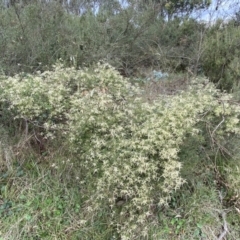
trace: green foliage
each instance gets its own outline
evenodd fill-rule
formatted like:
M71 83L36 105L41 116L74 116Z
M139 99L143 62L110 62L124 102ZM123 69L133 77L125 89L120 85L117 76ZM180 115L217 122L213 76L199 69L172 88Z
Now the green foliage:
M200 0L189 1L189 0L180 1L176 0L170 0L172 1L167 1L164 6L167 13L168 13L168 17L171 17L180 13L185 13L187 16L195 10L201 9L205 9L209 7L211 3L211 0L204 1Z
M149 33L152 33L151 38L154 39L154 44L151 44L151 50L155 53L155 57L156 61L155 64L159 64L161 69L166 69L171 72L186 72L187 69L191 69L192 71L197 73L197 69L199 66L199 56L202 54L198 51L203 51L199 48L201 45L202 37L204 30L204 25L200 23L193 19L189 19L175 18L175 19L167 23L156 21L154 25L150 28Z
M13 165L13 171L5 178L0 174L1 198L0 207L1 227L0 236L4 239L32 239L39 238L44 239L48 238L69 239L72 232L70 227L74 228L73 224L75 216L79 214L79 210L81 202L81 197L73 187L67 186L61 182L60 175L54 175L49 169L42 173L42 169L38 167L36 163L31 162L29 155L26 163L30 166L28 171L25 164L21 166L25 175L18 175L19 170L15 162ZM11 181L14 177L14 186L12 186Z
M24 7L18 4L11 8L0 11L0 23L3 34L1 36L1 66L5 73L11 75L22 71L27 72L32 72L41 69L46 68L46 65L52 65L61 57L65 55L65 50L62 46L70 43L66 41L65 34L68 29L60 24L66 21L65 14L63 9L59 4L52 2L48 4L41 4L32 2Z
M55 62L61 58L65 66L69 67L73 66L76 68L95 64L103 59L120 71L123 76L136 76L139 69L145 67L159 69L170 72L188 72L192 74L203 74L215 83L219 83L220 87L225 90L238 89L239 70L239 53L238 49L239 27L234 19L227 24L219 20L210 26L202 23L195 19L188 16L195 9L208 8L210 1L195 0L197 1L161 1L130 1L126 7L116 1L109 3L108 1L86 2L72 1L61 4L55 1L24 1L14 4L7 8L2 7L0 13L1 39L0 50L0 70L11 76L17 73L24 72L34 73L39 70L44 71L50 68Z
M238 48L239 42L239 35L240 33L239 28L230 23L226 25L220 21L209 30L207 35L204 41L204 50L202 58L202 65L204 72L214 83L218 83L221 88L228 90L237 89L239 80L239 52Z
M223 176L224 174L225 178L226 183L227 181L226 188L228 189L227 196L228 201L234 203L235 207L240 208L240 179L239 175L240 171L240 165L239 144L239 138L235 136L233 136L230 140L228 144L228 148L230 149L231 154L235 155L229 160L227 164L226 163L222 164L221 171Z
M0 61L2 70L8 75L12 75L23 71L32 73L38 70L46 70L60 58L63 60L65 65L77 67L86 65L88 66L103 59L121 71L122 74L129 76L134 74L139 67L146 66L156 66L173 71L182 71L189 65L196 63L196 53L199 33L201 25L191 19L189 21L181 18L177 18L167 22L163 18L159 17L159 12L149 4L147 8L143 11L136 11L134 2L125 8L113 4L113 6L106 3L101 3L97 13L91 11L91 8L87 8L83 14L78 16L67 13L61 5L53 1L47 3L31 2L22 6L17 4L10 8L4 9L0 12L0 23L3 34L0 35L1 41Z

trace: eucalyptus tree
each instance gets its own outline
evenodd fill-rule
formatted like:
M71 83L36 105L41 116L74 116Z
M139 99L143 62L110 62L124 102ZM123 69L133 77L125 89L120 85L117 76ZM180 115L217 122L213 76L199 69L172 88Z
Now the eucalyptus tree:
M182 17L189 16L192 12L200 9L204 9L209 7L212 1L210 0L157 0L129 0L128 2L129 4L134 6L136 10L141 12L147 10L145 9L149 9L149 7L156 12L158 17L162 17L170 20L174 17Z

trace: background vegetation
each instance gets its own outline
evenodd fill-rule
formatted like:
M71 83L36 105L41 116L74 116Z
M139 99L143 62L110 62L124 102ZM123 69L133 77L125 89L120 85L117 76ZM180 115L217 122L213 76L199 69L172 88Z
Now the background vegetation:
M240 239L240 211L239 92L239 36L240 32L238 4L232 5L229 10L236 9L227 20L221 15L208 22L199 19L197 14L211 9L210 1L136 1L132 0L126 1L63 1L12 0L1 1L0 10L0 207L0 239L177 239ZM215 10L222 4L219 0Z

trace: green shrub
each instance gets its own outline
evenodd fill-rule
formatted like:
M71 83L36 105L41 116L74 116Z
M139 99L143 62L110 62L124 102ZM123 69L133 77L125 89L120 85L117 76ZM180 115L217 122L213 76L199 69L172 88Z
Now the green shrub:
M200 39L200 32L203 27L197 21L190 19L177 18L167 22L163 18L159 17L159 12L155 9L149 6L145 10L138 12L135 6L131 4L126 8L121 8L121 6L108 6L113 9L109 11L106 3L99 7L97 14L89 8L86 8L84 14L77 15L66 12L66 7L55 1L46 2L30 1L26 3L16 4L13 7L1 9L0 14L1 38L0 53L0 61L2 70L9 75L13 75L22 71L32 73L38 70L46 70L60 58L63 59L65 66L89 66L103 59L121 71L123 75L131 76L141 67L146 67L153 66L170 71L183 71L190 65L197 65L198 49L198 39Z
M201 59L202 67L205 75L213 82L223 89L230 91L238 87L239 83L239 61L240 53L238 49L240 32L238 27L234 26L233 24L225 25L219 21L216 25L211 28L207 31L206 37L204 38L203 47L204 50Z

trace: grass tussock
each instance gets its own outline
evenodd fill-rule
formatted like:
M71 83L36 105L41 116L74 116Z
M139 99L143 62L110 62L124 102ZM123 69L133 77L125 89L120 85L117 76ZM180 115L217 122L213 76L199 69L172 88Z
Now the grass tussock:
M67 239L120 239L115 228L111 226L110 220L111 210L107 208L99 211L96 221L85 224L85 220L88 216L87 206L85 202L86 190L79 188L79 182L78 172L74 166L74 161L68 159L64 156L64 149L59 150L51 156L45 157L40 156L32 149L28 148L28 152L20 159L17 156L13 155L10 169L8 164L2 165L0 179L1 194L0 203L1 228L0 239ZM214 239L222 233L223 229L223 219L221 214L225 212L228 230L227 239L235 240L239 238L240 234L238 227L240 223L240 216L233 204L229 205L226 201L226 189L220 189L217 182L206 177L207 173L203 173L204 169L197 161L186 167L188 174L184 172L184 177L191 179L178 191L173 195L169 203L169 207L156 208L154 211L155 224L149 226L149 234L148 239ZM193 180L191 174L196 168L198 164L198 176Z

